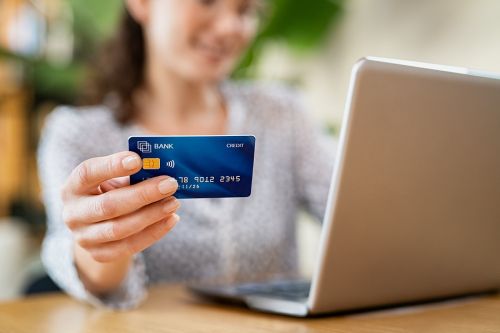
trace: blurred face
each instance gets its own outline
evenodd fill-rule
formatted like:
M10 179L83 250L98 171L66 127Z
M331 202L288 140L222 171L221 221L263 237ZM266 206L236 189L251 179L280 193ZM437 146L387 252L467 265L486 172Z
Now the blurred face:
M146 35L147 51L153 66L164 66L185 79L197 81L217 81L222 79L230 73L238 60L255 35L258 23L258 13L261 0L149 0L144 4L148 7L142 22Z

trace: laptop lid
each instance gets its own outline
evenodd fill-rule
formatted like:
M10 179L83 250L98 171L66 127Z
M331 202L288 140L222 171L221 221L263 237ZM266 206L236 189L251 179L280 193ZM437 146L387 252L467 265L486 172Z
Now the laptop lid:
M311 314L417 301L500 288L500 80L489 74L471 72L465 69L366 57L354 66L339 145L339 149L320 244L319 260L312 284L308 305Z

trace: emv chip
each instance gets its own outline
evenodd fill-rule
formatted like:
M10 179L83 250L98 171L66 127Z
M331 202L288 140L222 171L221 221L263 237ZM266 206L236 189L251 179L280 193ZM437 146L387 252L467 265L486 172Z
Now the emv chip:
M144 158L143 161L143 169L148 170L156 170L160 169L160 158Z

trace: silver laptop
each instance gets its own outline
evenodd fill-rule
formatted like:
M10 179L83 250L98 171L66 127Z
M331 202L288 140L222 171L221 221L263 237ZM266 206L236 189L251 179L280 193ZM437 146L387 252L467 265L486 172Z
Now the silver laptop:
M500 289L500 78L492 74L451 67L378 58L365 58L356 63L353 70L340 137L339 148L324 219L318 260L312 281L276 281L226 286L190 286L191 290L204 296L237 300L254 309L296 316L306 316L416 302Z

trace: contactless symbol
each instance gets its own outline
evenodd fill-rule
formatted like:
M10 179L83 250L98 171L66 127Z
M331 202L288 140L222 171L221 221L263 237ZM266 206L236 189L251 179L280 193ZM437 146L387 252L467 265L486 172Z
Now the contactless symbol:
M151 153L151 148L152 148L151 144L148 143L150 142L144 141L138 141L137 144L137 148L143 153Z
M173 160L166 162L166 166L170 168L174 168L175 166L175 161Z
M155 170L160 169L160 158L144 158L143 161L143 169L148 170Z

